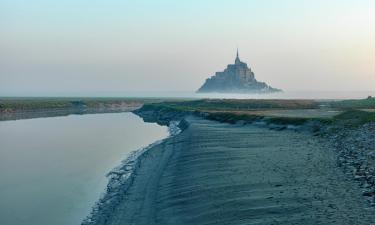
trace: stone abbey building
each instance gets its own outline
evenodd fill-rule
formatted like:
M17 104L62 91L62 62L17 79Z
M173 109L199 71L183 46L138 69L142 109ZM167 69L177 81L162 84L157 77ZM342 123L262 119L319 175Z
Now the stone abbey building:
M221 72L216 72L215 75L207 79L203 85L199 88L198 93L216 92L217 93L266 93L279 92L282 90L271 87L264 82L260 82L255 79L255 75L247 65L246 63L240 61L238 52L238 48L236 58L234 64L229 64L225 70Z

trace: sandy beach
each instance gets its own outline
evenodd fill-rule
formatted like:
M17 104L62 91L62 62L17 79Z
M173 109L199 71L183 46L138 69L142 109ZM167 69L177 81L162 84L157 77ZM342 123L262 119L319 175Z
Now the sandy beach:
M187 121L189 125L183 132L153 147L140 157L139 165L126 192L115 195L116 203L109 208L103 205L87 224L140 224L144 225L163 224L284 224L374 224L375 216L372 209L368 209L356 184L349 180L336 164L336 155L324 145L318 137L313 137L308 133L297 132L289 130L277 131L251 125L233 125L189 117Z

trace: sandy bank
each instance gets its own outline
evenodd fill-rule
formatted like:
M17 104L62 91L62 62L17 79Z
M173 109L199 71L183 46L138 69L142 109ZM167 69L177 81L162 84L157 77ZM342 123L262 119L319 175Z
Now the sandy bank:
M0 121L16 120L25 119L41 118L48 117L53 117L66 116L74 114L81 114L79 115L88 114L113 113L130 112L134 110L139 108L140 106L134 106L130 107L114 108L107 107L88 109L69 109L71 108L63 109L42 109L25 111L5 113L6 112L0 112Z
M231 125L195 118L188 118L189 127L180 134L170 138L148 150L141 159L133 180L125 193L120 193L116 196L117 204L109 209L99 209L96 219L90 224L142 224L146 225L159 224L163 225L194 224L310 224L374 224L375 216L372 209L366 209L366 205L356 184L349 181L341 170L337 168L335 154L321 144L319 139L306 134L287 130L278 131L252 126Z
M135 110L141 107L144 103L156 101L158 100L129 98L94 98L62 97L61 98L55 97L18 97L0 98L0 121L11 120L27 119L45 117L65 116L72 114L86 114L105 113L128 112Z

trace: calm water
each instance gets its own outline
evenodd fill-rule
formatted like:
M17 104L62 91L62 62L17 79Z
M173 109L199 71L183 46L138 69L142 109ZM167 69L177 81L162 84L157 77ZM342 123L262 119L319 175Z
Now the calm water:
M81 220L88 215L93 205L104 191L107 181L105 174L125 159L130 152L167 136L167 128L155 124L145 123L136 115L129 113L111 114L75 115L64 117L43 118L24 120L0 122L0 225L18 225L22 224L33 225L69 225L80 224Z

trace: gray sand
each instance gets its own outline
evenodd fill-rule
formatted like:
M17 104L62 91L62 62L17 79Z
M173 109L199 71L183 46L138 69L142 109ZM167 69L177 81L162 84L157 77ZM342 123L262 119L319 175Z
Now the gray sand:
M99 221L99 224L135 224L150 225L157 224L166 225L193 224L308 224L375 224L374 212L366 208L365 203L355 183L350 182L336 165L333 151L324 147L319 140L307 134L290 131L275 131L264 128L224 124L195 118L189 118L190 126L180 134L149 150L143 158L134 180L125 197L115 209L107 222Z

